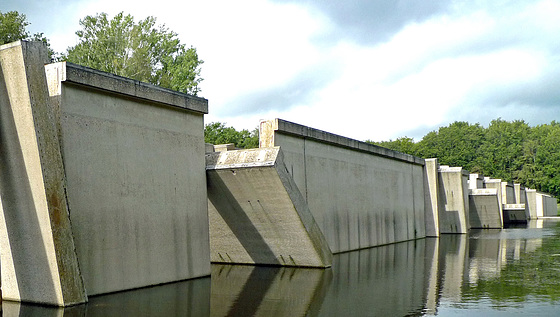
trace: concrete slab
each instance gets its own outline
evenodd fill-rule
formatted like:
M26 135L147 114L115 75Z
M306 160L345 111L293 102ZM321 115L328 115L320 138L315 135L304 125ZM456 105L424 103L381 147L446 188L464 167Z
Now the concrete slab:
M492 188L488 189L471 189L469 196L469 218L470 228L502 228L503 226L502 218L498 193L496 188Z
M279 147L219 152L207 154L208 197L211 256L212 262L244 264L320 267L330 267L332 260L332 255L328 245L320 229L317 225L302 195L285 166L282 153Z
M528 219L537 219L537 195L536 190L532 189L525 189L526 197L526 205L528 212Z
M61 306L68 306L85 302L87 298L78 265L66 196L66 182L57 130L53 121L54 113L50 103L45 74L46 49L42 43L21 41L0 46L0 208L0 246L2 293L3 299Z

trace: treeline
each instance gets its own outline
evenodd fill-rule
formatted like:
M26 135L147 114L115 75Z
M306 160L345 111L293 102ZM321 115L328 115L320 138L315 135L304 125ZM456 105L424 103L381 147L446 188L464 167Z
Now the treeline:
M259 148L259 132L257 127L251 131L244 129L238 132L235 128L226 126L225 123L217 122L213 122L205 125L204 135L206 143L215 144L226 144L233 143L238 148Z
M416 142L410 137L402 137L395 140L380 142L365 141L401 152L425 158L437 158L441 165L460 166L473 173L479 173L483 175L523 184L528 187L552 194L560 198L560 123L553 121L549 124L545 124L532 127L522 120L510 121L495 119L486 128L477 123L472 125L467 122L455 122L446 127L442 127L425 135L420 142Z

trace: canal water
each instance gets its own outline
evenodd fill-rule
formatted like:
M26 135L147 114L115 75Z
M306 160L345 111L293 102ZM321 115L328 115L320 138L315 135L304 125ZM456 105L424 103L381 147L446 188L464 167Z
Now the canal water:
M212 265L212 277L90 298L89 304L65 309L48 308L9 302L2 302L2 316L403 316L560 316L560 220L547 219L529 222L526 226L497 230L473 230L467 235L444 235L439 238L423 239L335 255L332 269L316 269Z

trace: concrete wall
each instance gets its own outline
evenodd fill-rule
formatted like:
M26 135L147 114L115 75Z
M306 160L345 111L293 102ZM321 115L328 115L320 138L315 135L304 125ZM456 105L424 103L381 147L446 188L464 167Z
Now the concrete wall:
M543 195L543 214L545 217L558 216L557 203L557 199L547 194L548 195Z
M207 111L207 100L194 97L68 63L46 65L51 98L58 108L57 112L65 170L68 186L67 194L80 268L88 295L98 294L203 276L210 274L208 228L203 128L203 116Z
M44 66L47 51L41 43L18 42L0 47L0 208L0 243L3 299L66 306L86 301L88 296L203 276L210 274L207 204L203 132L203 115L208 111L206 100L75 65L61 63Z
M468 187L470 189L480 189L484 188L484 178L482 175L478 174L471 174L473 173L469 174Z
M210 232L211 258L213 262L245 264L259 264L291 266L330 267L332 260L332 254L303 197L286 169L280 147L218 152L207 154L208 197Z
M528 216L528 219L537 219L537 195L536 190L532 189L525 189L526 197L526 204Z
M281 146L286 166L306 201L311 212L326 238L332 251L340 252L425 237L424 160L419 158L382 148L372 145L278 119L260 122L260 147Z

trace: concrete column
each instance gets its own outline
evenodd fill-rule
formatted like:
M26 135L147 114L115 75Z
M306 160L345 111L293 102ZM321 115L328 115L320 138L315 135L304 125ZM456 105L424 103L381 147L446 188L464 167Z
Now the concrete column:
M66 184L58 136L54 122L54 114L50 105L44 66L46 59L46 49L42 43L22 41L0 46L0 194L2 211L0 215L0 247L2 291L3 299L61 306L67 306L85 302L87 298L78 266L66 199Z
M426 159L424 168L425 174L425 186L424 184L425 192L425 206L426 236L431 237L439 237L439 211L440 205L438 192L439 190L439 177L438 173L439 165L436 157L431 159Z

